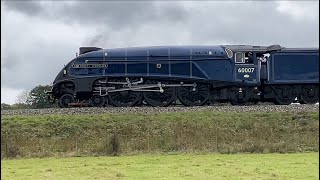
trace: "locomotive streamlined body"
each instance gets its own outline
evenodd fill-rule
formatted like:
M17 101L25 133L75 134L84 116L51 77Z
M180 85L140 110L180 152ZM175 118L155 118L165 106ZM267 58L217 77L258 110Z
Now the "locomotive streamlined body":
M223 45L219 46L164 46L105 49L93 47L81 47L79 55L65 66L53 81L52 91L47 92L51 101L58 100L59 107L68 107L71 103L88 101L93 107L101 107L107 104L115 106L138 106L144 104L155 106L168 106L178 101L185 106L199 106L209 103L222 103L229 102L234 105L243 105L248 103L267 102L272 102L279 105L285 105L290 104L296 100L305 104L315 103L319 101L319 49L313 48L285 48L278 45L266 46L231 45Z

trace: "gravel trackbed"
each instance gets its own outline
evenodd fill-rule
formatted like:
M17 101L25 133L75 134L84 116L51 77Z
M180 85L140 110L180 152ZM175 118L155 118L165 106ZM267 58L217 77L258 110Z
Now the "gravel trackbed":
M28 115L34 115L57 114L63 114L67 115L78 114L106 114L113 113L111 114L125 113L156 114L158 113L175 112L204 111L205 110L211 111L226 112L300 112L315 111L319 111L319 105L310 105L292 104L290 105L262 105L240 106L206 106L184 107L175 106L171 107L113 107L95 108L91 107L73 108L66 108L62 109L58 108L42 109L31 109L9 110L1 110L2 115L19 115L23 116Z

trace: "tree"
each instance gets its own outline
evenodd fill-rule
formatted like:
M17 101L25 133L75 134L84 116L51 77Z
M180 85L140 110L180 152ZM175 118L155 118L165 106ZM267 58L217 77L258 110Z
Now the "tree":
M38 85L30 91L24 91L19 94L16 99L16 103L11 105L3 103L1 104L1 108L2 110L9 109L21 109L40 108L47 108L58 107L56 106L58 105L49 103L47 99L47 94L44 92L51 90L51 86L47 85L43 86L42 85Z
M4 110L11 109L11 106L10 105L5 103L1 103L1 110Z
M47 98L47 94L44 92L51 90L51 86L47 85L43 86L42 85L38 85L30 91L29 96L29 100L28 100L30 104L31 104L33 108L48 108L55 107L55 105L48 102Z
M24 91L23 91L17 96L16 101L17 104L30 104L30 92L26 90Z

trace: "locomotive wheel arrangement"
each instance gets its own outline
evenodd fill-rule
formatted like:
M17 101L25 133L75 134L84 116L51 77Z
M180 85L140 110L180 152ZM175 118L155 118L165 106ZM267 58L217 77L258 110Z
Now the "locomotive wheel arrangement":
M200 106L208 104L216 104L220 103L219 101L213 100L210 97L214 96L209 84L187 84L170 81L166 82L164 81L150 80L150 79L145 82L143 80L135 81L126 81L130 78L124 79L114 79L110 81L110 84L106 82L106 86L95 86L95 92L90 99L87 100L92 107L103 107L107 105L112 105L116 107L124 107L141 106L143 103L155 107L166 107L174 104L178 100L183 106ZM301 104L314 104L319 102L319 86L311 85L303 87L283 85L284 86L278 86L272 87L274 94L276 94L275 98L269 101L277 105L288 105L297 101ZM257 103L260 101L250 98L256 94L254 94L254 88L238 88L238 90L231 90L235 88L228 89L232 94L229 102L233 105L248 105ZM72 94L65 94L59 99L58 103L59 107L63 108L68 107L70 103L74 103L81 100L76 100ZM300 90L300 94L293 93ZM136 80L138 78L131 78L132 80ZM221 103L226 103L223 100Z
M118 107L124 107L139 106L144 102L148 105L156 107L164 107L169 106L178 99L184 106L198 106L203 105L208 102L210 94L210 89L209 84L195 84L197 83L187 84L179 83L172 81L166 81L148 80L144 82L142 77L139 81L137 78L124 78L120 79L112 79L108 82L100 80L96 83L94 87L95 91L91 98L88 100L91 107L101 107L106 106L108 102L112 105ZM58 105L63 108L68 107L70 103L75 103L76 101L72 94L65 94L58 100Z
M260 102L269 102L279 105L286 105L296 102L303 104L314 104L319 102L319 50L314 48L286 48L276 45L267 47L258 46L229 45L231 46L176 46L106 49L91 47L80 48L80 55L70 62L58 75L53 84L52 91L47 92L49 101L53 103L57 100L59 107L64 108L85 103L93 107L103 107L107 105L118 107L126 107L147 105L157 107L164 107L177 104L177 101L184 106L201 106L210 104L229 103L237 106L241 105L256 104Z

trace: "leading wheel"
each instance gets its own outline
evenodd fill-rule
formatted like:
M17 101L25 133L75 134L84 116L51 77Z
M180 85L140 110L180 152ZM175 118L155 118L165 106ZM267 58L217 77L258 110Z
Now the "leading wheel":
M196 84L196 86L191 86L193 87L187 86L183 86L178 88L178 96L181 103L186 106L200 106L206 103L208 100L210 96L210 86L207 84Z
M74 97L72 96L74 95L69 94L65 94L61 96L59 100L58 105L60 108L65 108L69 107L69 103L74 103L75 101Z

